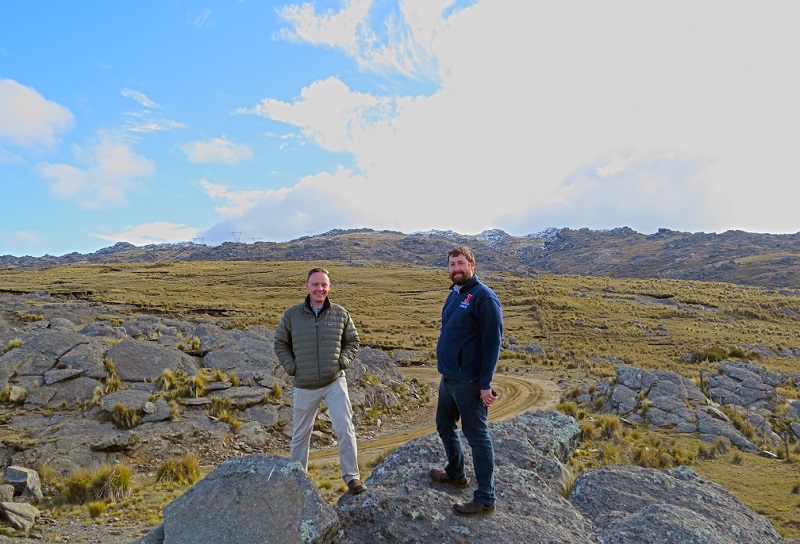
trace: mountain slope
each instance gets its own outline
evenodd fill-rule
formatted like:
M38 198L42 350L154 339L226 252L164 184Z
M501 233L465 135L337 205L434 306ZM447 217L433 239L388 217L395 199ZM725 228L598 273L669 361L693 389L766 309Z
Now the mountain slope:
M610 230L570 229L549 229L540 233L516 237L499 230L487 231L478 235L464 235L448 231L435 231L408 234L367 229L338 230L285 242L225 243L215 247L191 243L156 245L139 247L126 243L119 243L90 254L73 253L62 256L24 257L0 256L0 267L10 268L47 267L83 263L244 260L249 261L336 261L357 264L388 262L440 267L446 264L445 253L456 244L464 244L473 248L481 268L524 275L543 273L597 276L717 281L768 287L800 288L800 233L781 235L729 231L722 233L688 233L662 229L651 235L644 235L624 227Z

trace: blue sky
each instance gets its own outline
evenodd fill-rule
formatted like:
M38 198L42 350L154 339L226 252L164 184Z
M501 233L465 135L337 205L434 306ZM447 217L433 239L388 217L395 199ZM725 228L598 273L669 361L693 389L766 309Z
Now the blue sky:
M42 0L3 0L0 4L0 254L41 256L92 252L122 240L138 245L169 242L283 241L336 228L374 228L412 232L439 229L475 234L494 227L519 236L552 227L605 229L626 226L647 234L661 227L692 232L738 230L791 234L800 231L800 160L799 2L706 2L483 0L361 0L313 2L144 0L103 2Z

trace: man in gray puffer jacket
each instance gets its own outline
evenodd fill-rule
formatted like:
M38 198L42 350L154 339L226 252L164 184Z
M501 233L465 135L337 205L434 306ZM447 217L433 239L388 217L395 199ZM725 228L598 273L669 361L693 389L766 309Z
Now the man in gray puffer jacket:
M328 271L322 268L313 268L308 274L306 285L308 295L304 303L290 307L284 314L275 333L274 348L280 362L288 374L294 378L293 407L293 430L289 456L307 470L311 435L320 402L324 400L329 409L337 439L343 480L352 494L366 492L366 486L361 482L357 459L357 445L352 417L353 413L344 372L355 358L360 348L360 340L352 318L345 308L329 301L330 281Z

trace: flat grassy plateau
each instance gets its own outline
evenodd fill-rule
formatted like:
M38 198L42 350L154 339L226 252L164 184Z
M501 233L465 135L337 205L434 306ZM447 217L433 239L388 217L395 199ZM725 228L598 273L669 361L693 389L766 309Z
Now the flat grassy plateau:
M688 362L686 355L718 347L727 353L741 345L773 348L800 348L800 297L796 291L776 290L719 283L545 275L522 278L503 273L482 274L479 263L477 275L495 290L503 304L506 345L539 344L546 354L537 356L504 350L497 371L552 379L565 388L614 375L615 358L638 368L670 370L697 381L701 370L714 371L715 362ZM276 327L285 308L304 299L306 273L311 266L325 266L330 272L332 283L331 299L347 307L355 319L364 345L382 349L420 352L418 362L433 363L442 303L450 283L443 270L407 265L354 266L331 262L163 262L147 264L77 265L39 270L0 270L0 291L21 293L43 290L54 296L130 306L132 311L206 320L227 328ZM753 510L769 518L785 537L800 537L800 451L794 443L792 456L778 461L732 451L711 455L696 455L703 447L695 437L644 429L622 433L589 432L570 466L576 472L613 461L636 462L642 457L629 458L618 453L637 442L639 447L691 452L672 456L725 487ZM751 361L782 375L797 372L797 359L764 357ZM583 428L597 424L598 418L581 410L577 416ZM800 397L797 386L787 386L778 391L789 400ZM321 470L318 478L331 478ZM33 304L28 313L37 314Z

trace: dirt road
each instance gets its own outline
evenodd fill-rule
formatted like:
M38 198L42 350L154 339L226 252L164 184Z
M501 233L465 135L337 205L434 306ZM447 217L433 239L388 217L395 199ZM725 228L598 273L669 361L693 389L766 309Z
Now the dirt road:
M427 404L411 408L413 416L404 422L401 428L387 431L374 438L358 439L359 459L368 463L372 459L385 456L399 446L415 438L428 435L435 432L434 420L436 404L436 396L440 375L435 368L425 368L405 367L400 370L407 379L415 378L421 382L430 384L435 394ZM493 381L493 386L499 397L490 409L489 414L490 422L509 419L527 411L536 409L549 410L554 408L559 400L561 393L556 384L551 381L496 374ZM338 462L338 453L335 447L310 452L310 461L319 464L330 462Z

